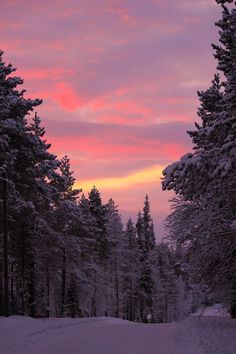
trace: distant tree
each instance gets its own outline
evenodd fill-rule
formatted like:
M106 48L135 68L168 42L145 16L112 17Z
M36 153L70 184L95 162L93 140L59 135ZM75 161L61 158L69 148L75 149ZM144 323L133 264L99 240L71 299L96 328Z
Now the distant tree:
M137 298L137 286L139 266L139 249L137 241L136 232L135 227L133 222L130 217L127 223L125 232L124 237L123 249L124 255L124 266L123 287L122 291L124 295L125 318L133 322L136 318Z
M140 249L144 250L145 246L145 240L144 231L143 220L142 215L140 210L139 210L137 219L136 224L137 241Z
M148 312L153 312L154 281L153 274L152 261L151 263L152 256L152 252L155 246L155 237L153 229L153 223L150 214L150 207L147 194L146 194L143 210L143 215L139 211L137 222L136 224L137 240L139 247L139 257L140 263L138 291L139 305L140 316L143 322L145 321Z
M102 202L100 195L100 193L96 187L93 187L89 194L89 206L91 215L95 218L97 230L96 243L96 250L100 258L100 262L105 262L107 258L108 254L108 244L106 230L106 209Z
M153 226L153 222L150 215L150 206L147 194L145 197L143 212L143 219L142 217L143 225L144 243L144 247L147 252L152 251L154 248L156 244Z
M93 280L94 287L92 300L91 313L92 316L98 316L98 303L101 298L99 291L101 289L101 285L99 288L99 282L104 280L103 272L106 268L107 263L109 254L108 246L107 231L107 224L106 207L102 203L100 193L96 187L93 187L89 194L89 211L94 220L95 236L95 245L94 262L95 266L94 271L94 282Z
M106 312L111 315L115 315L116 317L120 317L122 312L122 305L123 295L121 290L122 280L122 263L124 262L124 258L122 246L123 230L123 226L117 205L115 204L114 200L110 199L106 205L107 223L107 236L108 242L109 258L106 270L106 276L107 280L106 284L104 288L104 293L108 293L111 284L110 295L110 300L106 300L108 304L110 301L110 310L107 306Z
M60 161L60 167L59 165L60 172L60 176L62 177L60 189L61 193L61 199L64 200L68 200L73 201L77 199L79 194L82 190L80 189L76 189L74 188L75 178L73 175L74 173L75 172L71 171L71 166L69 157L65 155Z

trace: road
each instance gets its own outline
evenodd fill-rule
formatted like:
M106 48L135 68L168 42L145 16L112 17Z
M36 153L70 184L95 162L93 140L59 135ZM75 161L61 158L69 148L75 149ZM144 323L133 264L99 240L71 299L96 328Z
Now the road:
M175 354L175 340L173 335L176 325L174 324L138 324L111 318L57 319L37 320L29 318L23 318L19 316L14 316L8 319L4 319L5 326L1 328L2 323L0 318L0 352L3 354Z

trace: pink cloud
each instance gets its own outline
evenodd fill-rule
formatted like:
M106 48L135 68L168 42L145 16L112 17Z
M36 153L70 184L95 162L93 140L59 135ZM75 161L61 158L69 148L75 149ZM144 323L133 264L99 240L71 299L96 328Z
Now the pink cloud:
M115 161L135 161L139 161L140 165L146 160L158 161L158 156L161 156L162 161L171 161L177 159L184 154L187 147L180 143L165 142L145 140L136 140L131 137L127 136L125 141L119 140L115 142L112 136L104 141L102 138L85 136L79 137L67 137L55 138L49 135L49 140L52 144L52 149L60 155L67 154L74 156L76 153L78 157L82 159L84 158L88 161L106 160L108 164ZM92 179L93 176L91 175L86 177Z
M58 82L55 86L55 90L50 96L59 103L62 107L63 108L67 110L72 110L72 111L81 107L84 105L83 98L79 97L78 96L76 92L69 84L62 82Z
M23 76L28 97L40 96L45 100L44 106L39 109L48 131L48 140L53 143L53 151L61 156L66 153L71 155L76 176L106 175L118 175L122 171L131 172L158 162L166 164L176 159L191 147L184 139L187 123L196 119L196 109L198 104L196 91L207 88L215 71L215 63L212 57L211 42L217 42L217 32L213 24L219 16L219 7L213 1L203 0L165 0L111 0L91 1L75 0L31 1L21 0L17 1L1 0L0 33L1 49L6 51L5 60L20 68L16 74ZM120 206L131 203L124 192ZM133 193L143 200L143 195ZM159 192L155 199L162 198ZM159 125L170 122L169 126ZM150 193L155 194L153 186Z

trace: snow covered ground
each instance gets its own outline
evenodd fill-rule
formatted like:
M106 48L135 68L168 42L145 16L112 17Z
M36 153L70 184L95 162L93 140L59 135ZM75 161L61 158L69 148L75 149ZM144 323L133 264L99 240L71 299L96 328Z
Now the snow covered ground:
M104 354L154 354L158 353L167 354L174 353L174 347L173 332L175 325L166 324L162 325L153 325L137 324L119 319L105 317L95 318L71 319L38 319L26 318L18 316L13 316L6 319L0 317L0 353L3 354Z
M106 317L94 318L72 319L35 319L18 316L12 316L8 318L0 317L0 353L3 354L207 354L236 354L236 320L232 320L227 317L218 317L212 316L192 316L180 323L164 324L143 324L133 323L119 319Z
M202 317L192 316L182 322L176 329L175 336L177 345L176 348L183 348L176 353L180 354L236 354L236 320L233 320L228 317L216 317L211 315Z

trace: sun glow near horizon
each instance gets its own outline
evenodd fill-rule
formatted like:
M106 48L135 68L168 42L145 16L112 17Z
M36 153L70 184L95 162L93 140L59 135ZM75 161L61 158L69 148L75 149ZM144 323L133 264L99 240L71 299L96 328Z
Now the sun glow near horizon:
M85 192L89 191L94 185L99 189L107 190L118 189L123 189L137 185L142 184L154 182L156 181L158 183L160 180L164 166L156 165L150 167L133 173L125 176L117 177L102 178L86 180L75 182L75 188L81 188Z

